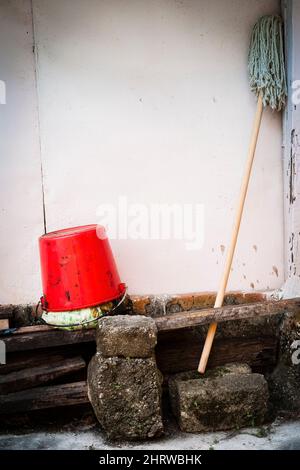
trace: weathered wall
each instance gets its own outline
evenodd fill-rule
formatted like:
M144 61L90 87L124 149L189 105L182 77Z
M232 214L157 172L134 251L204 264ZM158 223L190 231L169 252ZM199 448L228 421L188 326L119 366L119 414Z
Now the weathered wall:
M129 203L203 203L205 207L205 243L200 251L187 251L183 241L169 240L164 241L128 240L114 241L113 246L122 277L129 285L131 293L166 293L212 290L217 288L224 259L223 246L227 246L255 108L255 100L249 91L246 66L249 38L252 26L261 14L278 12L279 0L155 0L150 2L146 0L33 0L36 46L42 159L45 182L45 204L48 230L97 221L97 208L102 203L117 203L119 196L126 196ZM229 288L248 290L280 287L283 280L283 222L281 140L281 118L267 110L264 117L251 186ZM30 153L31 163L25 163L23 151L16 151L14 161L19 173L14 178L14 189L5 189L5 198L17 205L18 194L23 195L22 186L26 181L26 189L33 199L26 204L22 197L23 210L19 217L27 219L27 231L30 235L30 249L27 257L11 254L12 239L4 234L3 259L8 268L5 273L5 288L1 285L1 302L36 300L40 290L37 268L37 254L34 250L36 236L42 231L41 190L25 172L39 173L34 151ZM34 85L29 38L25 53L31 58L24 78ZM7 202L7 233L11 233L13 214ZM22 50L15 51L7 44L7 55L18 58ZM28 114L27 125L36 126L36 117ZM26 239L21 236L17 243L26 250ZM14 296L16 278L23 288ZM17 102L12 115L19 118ZM36 210L38 222L32 221ZM22 103L21 115L27 111ZM24 134L24 128L13 135Z
M299 288L300 266L300 180L299 176L300 162L300 82L300 59L298 51L300 43L300 0L289 0L283 4L286 21L286 54L288 58L288 78L289 96L287 106L285 111L284 128L284 192L285 214L285 267L288 284L293 285L293 280L297 279L294 289L294 296Z
M249 35L254 22L261 14L277 12L278 1L217 0L185 1L164 0L156 1L59 1L33 0L37 38L42 148L46 190L47 229L95 221L97 207L103 202L117 202L118 195L126 195L130 202L199 202L205 204L205 245L200 252L187 251L182 241L115 241L114 246L123 278L127 281L132 292L179 292L195 290L217 289L223 258L220 246L227 244L248 143L255 102L248 89L246 65ZM283 252L281 146L281 121L279 115L266 111L241 235L230 284L231 289L262 289L279 286L283 279L282 258Z
M41 188L37 104L34 69L31 5L30 0L0 0L0 80L4 80L6 87L6 104L0 104L0 255L0 303L36 301L39 291L39 264L37 252L37 238L43 231L42 195Z

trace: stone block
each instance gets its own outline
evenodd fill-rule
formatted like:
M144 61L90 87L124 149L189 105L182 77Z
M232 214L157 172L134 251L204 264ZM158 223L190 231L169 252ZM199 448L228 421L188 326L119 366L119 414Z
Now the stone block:
M157 368L155 358L125 358L115 357L105 358L98 352L92 359L88 368L88 395L97 418L110 439L146 439L160 436L163 432L163 427L161 415L161 391L162 377Z
M96 334L97 347L97 351L106 357L120 357L143 358L152 356L157 340L157 329L154 320L145 316L121 315L105 317L99 321Z
M267 411L268 401L268 388L267 383L262 374L253 374L248 365L238 364L230 364L207 371L204 377L196 371L178 374L171 378L169 382L169 391L172 409L179 422L180 429L185 432L202 432L235 429L247 426L259 425L263 422Z
M271 411L274 415L278 412L293 412L298 413L300 410L300 395L299 391L300 381L300 312L295 313L285 314L284 318L281 324L280 331L280 341L278 359L277 365L273 372L267 376L270 391Z

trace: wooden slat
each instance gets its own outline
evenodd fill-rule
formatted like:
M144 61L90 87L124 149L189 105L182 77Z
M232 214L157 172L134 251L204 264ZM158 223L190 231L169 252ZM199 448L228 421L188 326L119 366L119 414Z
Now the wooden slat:
M252 367L258 370L265 371L271 370L276 365L278 346L278 339L274 336L262 336L258 337L235 337L219 338L215 340L208 364L208 368L232 362L243 362L247 363ZM203 339L199 339L199 335L194 330L183 330L164 332L159 334L156 349L156 359L159 370L165 375L191 370L196 370L197 368L203 344Z
M54 328L47 325L31 325L33 326L29 326L19 327L14 333L14 335L21 335L24 333L29 334L27 333L32 333L45 332L54 331Z
M278 315L288 312L300 312L300 298L295 299L278 301L268 301L250 304L226 306L218 309L203 309L196 311L187 311L162 317L154 318L159 331L170 331L208 324L214 321L218 322L224 322L236 320L243 320L256 319L262 317ZM6 349L8 353L13 352L48 348L71 344L91 342L95 342L95 329L72 331L54 329L47 326L32 326L20 328L10 336L1 338L6 344Z
M65 355L56 351L50 350L44 353L33 351L32 352L28 351L29 352L14 353L7 355L6 364L0 364L0 376L6 374L24 369L43 365L47 362L53 362L63 361L66 357Z
M42 365L9 373L5 375L0 375L0 394L13 393L18 391L36 387L77 371L82 370L86 367L86 363L82 357L78 356L77 357L55 361L49 361Z
M95 354L96 347L95 343L91 342L89 343L80 343L60 346L53 348L48 348L37 350L18 351L16 352L8 353L6 357L6 364L0 364L0 376L12 372L24 369L43 365L46 363L52 363L79 356L83 357L86 362Z
M196 326L208 324L214 322L220 323L221 322L237 320L243 320L266 316L277 315L289 312L300 312L300 298L295 299L278 301L269 301L250 304L227 306L214 309L203 309L196 311L186 311L171 315L157 318L155 319L158 331L168 331L193 327Z
M33 326L31 327L26 327L20 328L10 336L1 338L6 344L6 353L13 352L47 348L65 345L95 341L95 329L82 330L74 331L60 330L45 326Z
M11 318L13 316L13 312L15 307L12 305L0 305L0 319L4 319Z
M5 330L9 328L9 320L7 319L0 319L0 330Z
M66 407L67 406L89 403L87 392L87 385L85 381L67 384L39 387L32 389L0 396L0 414L8 414L26 412L50 408Z

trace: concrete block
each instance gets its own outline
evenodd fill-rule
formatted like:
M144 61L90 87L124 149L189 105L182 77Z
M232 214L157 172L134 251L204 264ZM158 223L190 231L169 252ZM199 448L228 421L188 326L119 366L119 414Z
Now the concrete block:
M115 315L116 316L105 317L99 321L96 334L97 347L97 351L106 357L120 357L143 358L152 356L157 340L157 329L154 320L145 316Z
M253 374L248 365L238 364L230 364L207 371L204 377L196 371L178 374L171 378L169 382L169 391L172 409L174 414L177 418L181 430L185 432L202 432L233 429L260 424L264 421L268 403L268 388L267 383L262 374Z
M146 439L156 437L163 433L163 427L161 415L161 391L162 377L156 366L155 358L124 358L116 357L106 358L98 353L92 358L88 368L88 395L96 416L107 435L110 439Z
M299 391L300 381L300 312L285 315L280 328L280 343L277 366L272 373L267 376L270 392L271 410L273 414L283 411L284 412L298 413L300 410L300 395Z

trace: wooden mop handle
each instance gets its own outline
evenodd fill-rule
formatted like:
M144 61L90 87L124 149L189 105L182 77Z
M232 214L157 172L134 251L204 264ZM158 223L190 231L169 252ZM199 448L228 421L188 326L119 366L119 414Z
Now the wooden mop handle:
M227 254L224 270L220 285L215 302L214 308L218 308L222 306L230 272L238 235L245 201L250 177L253 162L257 143L262 116L263 108L262 95L260 94L258 98L256 111L252 133L245 171L241 187L238 205L229 248ZM212 323L209 328L201 356L198 368L198 372L204 374L206 368L212 345L217 327L217 323Z

